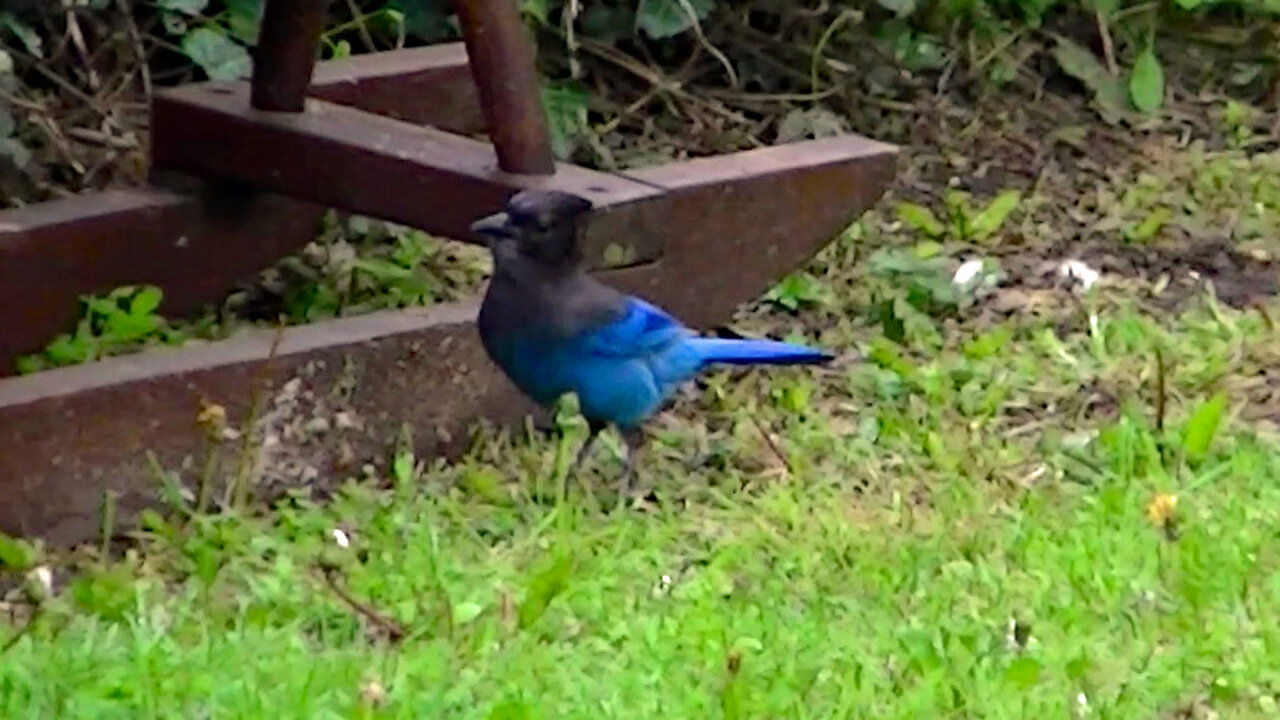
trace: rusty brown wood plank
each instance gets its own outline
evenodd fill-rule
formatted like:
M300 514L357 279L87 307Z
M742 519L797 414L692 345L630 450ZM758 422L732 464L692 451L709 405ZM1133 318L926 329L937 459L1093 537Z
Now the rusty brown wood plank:
M478 94L469 69L466 49L462 43L448 43L417 48L359 55L340 60L321 62L316 67L308 94L312 97L417 124L428 125L450 132L466 135L477 135L485 133L485 120L480 108Z
M649 167L630 172L628 176L667 190L660 205L646 221L660 220L666 231L662 276L619 273L615 281L634 292L649 296L678 312L690 324L706 327L729 317L737 305L761 293L787 273L803 264L882 196L894 178L897 148L853 134Z
M165 289L164 311L176 316L192 312L224 296L236 280L251 275L273 259L293 251L315 236L322 209L307 203L210 184L195 196L158 189L115 190L0 212L0 375L10 373L13 358L38 350L59 333L72 329L81 312L77 298L127 284L150 283Z
M384 461L404 422L414 430L420 452L430 455L459 447L469 422L479 416L509 419L527 410L488 364L471 325L475 306L460 305L417 311L390 312L288 329L274 358L269 359L275 332L267 331L198 347L150 352L0 382L0 532L40 536L55 544L71 544L95 535L101 501L108 490L118 495L122 521L128 523L136 511L156 501L160 480L149 457L194 484L209 452L217 455L223 481L246 455L245 445L230 435L214 441L196 419L206 401L224 406L230 427L246 429L255 398L260 404L260 439L272 436L271 443L250 445L248 454L262 464L264 492L298 485L316 473L326 477L358 474L363 461Z
M234 283L312 240L323 208L309 203L268 195L255 199L226 184L195 182L193 192L180 193L158 188L116 190L0 212L0 329L0 378L12 372L12 359L39 349L57 334L71 328L79 314L78 297L106 291L118 285L145 282L159 285L166 292L165 312L182 315L222 298ZM390 52L318 64L309 94L417 122L434 123L464 133L484 128L461 42L421 49Z

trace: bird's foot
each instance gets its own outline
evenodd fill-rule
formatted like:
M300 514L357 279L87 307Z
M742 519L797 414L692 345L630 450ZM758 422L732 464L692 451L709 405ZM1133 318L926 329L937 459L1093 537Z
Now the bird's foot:
M643 432L639 428L633 427L619 429L626 446L626 464L618 488L618 509L622 509L639 498L633 496L633 487L637 472L638 462L644 442Z

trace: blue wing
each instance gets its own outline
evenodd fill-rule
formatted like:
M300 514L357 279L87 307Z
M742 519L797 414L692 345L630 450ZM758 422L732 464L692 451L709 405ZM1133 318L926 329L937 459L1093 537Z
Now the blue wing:
M693 376L702 365L701 359L687 344L693 333L668 313L638 298L628 296L620 318L582 333L563 356L561 369L578 396L582 411L588 416L625 425L637 422L652 414L676 387Z
M677 320L661 309L638 298L629 296L626 300L622 317L602 326L591 329L583 336L591 353L605 357L628 358L640 358L663 350L691 336L690 331Z

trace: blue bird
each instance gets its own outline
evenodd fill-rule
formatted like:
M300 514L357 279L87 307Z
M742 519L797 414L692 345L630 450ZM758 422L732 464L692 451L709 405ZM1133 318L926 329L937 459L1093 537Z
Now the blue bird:
M494 259L494 272L479 313L478 329L486 353L522 392L539 405L548 406L567 393L575 393L590 431L569 473L575 475L600 431L613 424L627 443L626 466L621 483L624 498L636 469L636 459L643 443L642 424L659 410L678 387L709 365L790 365L828 362L833 356L819 350L774 341L699 337L661 308L600 283L585 272L579 242L582 220L593 207L587 199L561 192L532 190L516 193L502 211L474 222L470 230L487 240Z

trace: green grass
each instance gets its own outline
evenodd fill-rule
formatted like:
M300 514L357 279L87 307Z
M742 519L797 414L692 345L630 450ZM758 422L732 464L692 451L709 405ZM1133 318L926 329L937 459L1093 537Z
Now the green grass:
M0 565L58 567L54 596L32 604L15 597L0 615L0 718L934 718L943 717L1274 718L1280 693L1280 434L1276 407L1280 342L1264 313L1228 309L1203 292L1171 316L1143 311L1144 290L1105 288L1077 303L1061 290L1048 310L992 317L981 302L948 301L931 263L867 257L861 247L915 243L872 215L743 319L742 326L858 351L868 359L827 368L714 374L654 425L640 480L654 492L640 507L614 510L619 445L610 435L576 483L559 482L584 432L580 421L561 419L569 437L563 443L527 432L477 429L472 449L458 463L419 463L401 453L382 482L351 480L324 501L301 492L258 515L152 516L124 558L104 561L94 548L34 558L0 542ZM965 249L933 244L930 258ZM335 543L335 527L349 534L349 548Z
M465 462L413 472L402 458L399 476L380 487L352 482L325 505L297 497L264 518L204 517L158 526L124 562L83 572L4 655L0 668L0 717L418 718L629 717L1064 717L1078 711L1081 693L1096 717L1160 717L1202 705L1229 717L1268 717L1280 688L1280 460L1275 441L1230 421L1197 466L1180 457L1186 416L1200 404L1194 387L1225 382L1224 369L1246 376L1251 363L1264 363L1274 343L1258 316L1189 312L1172 332L1170 394L1188 396L1162 434L1142 404L1096 424L1095 440L1009 438L1007 415L977 404L927 402L929 382L894 381L874 366L859 365L829 375L797 409L793 387L812 384L801 371L731 383L720 375L684 410L705 413L705 423L678 417L663 423L644 474L659 499L642 510L613 513L608 495L618 460L602 451L592 472L558 500L555 478L574 448L486 432ZM1001 377L1008 407L1060 379L1026 371L1061 350L1084 375L1147 373L1150 346L1165 337L1148 318L1119 309L1101 321L1102 344L1083 334L1047 344L1043 330L1018 333L998 359L958 361L942 350L916 368L920 378L970 373L980 388ZM392 644L325 585L317 567L333 563L343 587L406 630L408 638ZM1176 540L1145 515L1158 491L1178 494ZM773 429L795 472L780 472L748 414ZM339 525L351 532L351 548L339 548L330 533Z

